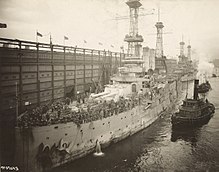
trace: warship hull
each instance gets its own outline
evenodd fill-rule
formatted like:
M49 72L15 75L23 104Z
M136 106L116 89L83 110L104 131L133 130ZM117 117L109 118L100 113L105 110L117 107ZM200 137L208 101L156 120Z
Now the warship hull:
M163 112L174 107L177 98L182 90L181 82L174 81L174 82L165 86L160 94L156 97L154 99L149 107L141 103L135 107L124 112L103 119L77 125L72 122L47 126L27 128L16 128L16 144L15 163L24 172L41 172L56 167L84 156L94 151L96 144L96 140L100 141L101 146L105 147L112 143L114 143L126 138L149 126L161 116Z

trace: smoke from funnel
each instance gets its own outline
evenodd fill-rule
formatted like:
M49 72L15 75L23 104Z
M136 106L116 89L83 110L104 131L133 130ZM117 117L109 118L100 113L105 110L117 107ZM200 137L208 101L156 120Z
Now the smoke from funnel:
M206 74L207 76L211 76L213 72L214 65L211 63L205 61L201 61L201 63L199 60L198 69L198 76L201 74Z
M198 72L197 76L199 76L203 74L205 74L207 76L211 76L213 72L214 65L213 64L208 62L208 57L207 59L206 55L202 54L200 54L199 59L198 68Z

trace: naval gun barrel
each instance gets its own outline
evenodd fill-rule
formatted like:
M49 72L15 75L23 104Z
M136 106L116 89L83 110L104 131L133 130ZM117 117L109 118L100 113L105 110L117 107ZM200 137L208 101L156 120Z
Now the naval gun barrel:
M104 92L96 94L91 94L90 97L95 99L96 98L109 94L109 92Z
M108 94L101 97L102 98L112 97L118 94L117 92L113 92L113 93Z

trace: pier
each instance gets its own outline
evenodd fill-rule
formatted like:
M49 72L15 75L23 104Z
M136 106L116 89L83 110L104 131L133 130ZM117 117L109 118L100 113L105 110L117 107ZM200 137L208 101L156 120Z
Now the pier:
M96 84L104 85L109 83L109 77L116 72L125 56L125 54L118 52L113 52L102 50L87 49L75 47L32 42L13 39L0 38L0 48L1 74L1 110L5 115L15 113L16 105L18 106L19 114L27 110L52 101L66 97L73 99L75 99L78 92L83 94Z

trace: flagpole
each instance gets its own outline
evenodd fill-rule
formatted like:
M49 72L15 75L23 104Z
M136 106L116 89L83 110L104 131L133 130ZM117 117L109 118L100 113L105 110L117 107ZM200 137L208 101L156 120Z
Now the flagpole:
M51 32L49 33L50 35L50 43L52 46L52 41Z
M36 41L38 44L38 34L37 36L38 30L36 30Z

